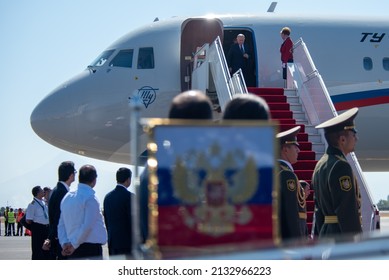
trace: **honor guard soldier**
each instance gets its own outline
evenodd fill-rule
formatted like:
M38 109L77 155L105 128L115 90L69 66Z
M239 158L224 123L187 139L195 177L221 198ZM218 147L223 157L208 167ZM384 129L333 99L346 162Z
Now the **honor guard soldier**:
M328 146L325 153L316 165L313 175L312 182L315 195L315 233L319 234L319 238L342 234L359 233L362 231L361 220L361 202L359 189L351 167L346 158L347 154L354 151L355 144L358 140L354 123L354 119L358 112L358 108L353 108L315 127L317 128L324 129L326 139Z
M311 193L310 189L310 185L307 181L303 180L299 180L300 190L298 200L299 198L299 211L300 225L302 232L304 232L305 237L308 238L309 236L307 224L307 210L306 201Z
M281 235L282 239L295 238L305 238L305 231L300 224L300 219L306 219L305 206L305 197L297 176L294 172L292 165L297 162L298 154L300 152L299 145L297 141L297 135L302 127L298 126L283 132L279 133L275 136L279 139L280 149L279 169L280 189L280 221Z

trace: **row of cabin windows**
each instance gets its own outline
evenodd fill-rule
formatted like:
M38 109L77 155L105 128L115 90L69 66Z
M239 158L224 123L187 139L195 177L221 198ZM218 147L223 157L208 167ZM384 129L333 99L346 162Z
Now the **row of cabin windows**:
M139 48L138 58L137 65L137 69L154 69L154 53L152 47L146 47L144 48ZM133 63L133 59L134 49L129 49L127 50L121 50L111 61L109 65L115 67L121 67L132 68ZM114 50L107 50L102 53L92 64L92 66L102 66L110 57L113 54ZM363 66L365 70L369 71L373 69L373 60L369 57L364 57L363 62ZM389 57L385 57L382 61L383 68L385 71L389 71Z
M373 69L373 62L371 58L369 57L364 57L363 62L363 66L365 70L369 71ZM384 59L383 57L382 64L383 68L385 71L389 71L389 57L385 57Z
M121 67L132 68L133 66L133 61L134 49L128 49L126 50L120 50L113 59L109 62L109 66L117 67ZM139 48L138 58L137 65L137 69L154 69L154 53L152 47L147 47L145 48ZM114 50L107 50L102 53L96 60L92 62L91 66L101 66L105 64L109 60L111 56L114 52Z

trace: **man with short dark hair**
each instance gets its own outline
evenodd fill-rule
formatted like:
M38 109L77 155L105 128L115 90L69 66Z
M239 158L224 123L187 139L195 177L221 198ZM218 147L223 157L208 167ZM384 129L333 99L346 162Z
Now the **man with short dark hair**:
M198 90L192 90L181 93L173 98L169 111L169 119L212 119L212 104L209 98L202 92Z
M61 213L58 226L58 236L62 249L62 255L66 256L73 259L83 259L87 258L102 259L102 245L106 243L107 239L107 234L100 208L100 204L93 188L96 184L97 174L96 169L91 165L83 165L79 171L79 182L78 187L75 191L70 191L66 194L61 203Z
M270 110L266 101L262 98L253 94L248 94L236 94L233 99L228 102L224 110L223 115L224 120L270 120Z
M59 243L58 238L58 234L57 229L61 211L60 208L60 204L63 198L69 190L71 184L75 181L75 176L76 172L73 161L66 161L62 162L58 168L58 182L55 188L51 191L50 198L48 203L49 219L50 224L49 231L49 235L43 246L43 249L51 251L51 254L54 259L62 259L66 258L61 254L62 249Z
M206 96L201 90L190 90L181 93L174 97L171 104L168 115L170 119L190 119L211 120L213 115L212 110L212 103L208 96ZM148 178L149 174L147 165L140 177L140 188L139 192L140 210L140 231L143 244L148 238L149 233L148 228L149 215L148 208Z
M116 187L105 196L103 206L104 204L104 218L108 235L108 245L109 255L123 255L127 258L132 257L132 235L131 204L132 194L127 190L131 184L131 179L132 173L130 169L123 167L116 172L116 179L117 183Z
M39 186L35 186L32 190L33 200L28 206L26 210L26 222L31 225L31 229L32 235L31 240L32 256L32 260L45 260L49 259L49 252L42 249L42 244L43 246L45 240L48 236L49 230L49 223L47 207L42 199L44 195L43 189Z

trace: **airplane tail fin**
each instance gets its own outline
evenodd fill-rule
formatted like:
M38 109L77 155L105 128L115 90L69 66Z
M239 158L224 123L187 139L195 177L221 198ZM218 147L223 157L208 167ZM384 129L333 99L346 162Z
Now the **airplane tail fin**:
M267 12L272 13L274 12L278 2L272 2L269 7L267 11Z

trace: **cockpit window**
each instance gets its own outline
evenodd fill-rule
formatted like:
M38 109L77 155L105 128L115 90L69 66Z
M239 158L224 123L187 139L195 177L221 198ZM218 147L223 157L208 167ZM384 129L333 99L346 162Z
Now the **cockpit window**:
M149 47L145 48L140 48L139 51L137 68L140 69L153 69L154 67L154 56L153 49L152 47Z
M92 62L90 66L102 66L107 61L114 51L115 50L108 50L106 51L105 51L98 57Z
M112 60L110 64L110 66L119 67L123 67L132 68L133 57L133 53L134 53L133 49L130 49L126 50L121 50Z

